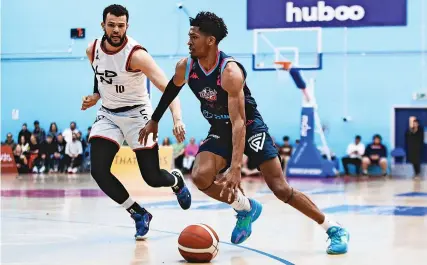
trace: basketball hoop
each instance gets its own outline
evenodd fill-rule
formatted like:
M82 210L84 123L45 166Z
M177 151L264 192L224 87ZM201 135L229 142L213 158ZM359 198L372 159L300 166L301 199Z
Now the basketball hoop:
M274 64L279 65L284 69L288 71L291 68L292 62L288 61L275 61Z

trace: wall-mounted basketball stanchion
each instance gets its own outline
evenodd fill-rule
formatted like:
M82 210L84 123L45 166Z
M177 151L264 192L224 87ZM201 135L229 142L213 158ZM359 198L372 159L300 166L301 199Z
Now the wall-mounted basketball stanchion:
M307 85L298 69L293 69L290 62L276 62L276 64L280 64L284 67L281 69L288 70L297 87L302 89L303 93L300 128L300 143L291 157L286 168L286 176L291 177L329 177L336 176L338 172L331 158L331 153L327 144L325 136L321 125L321 121L317 111L318 108L314 92L314 79L310 79ZM315 133L319 134L322 144L321 148L325 152L327 159L323 158L318 148L315 143Z

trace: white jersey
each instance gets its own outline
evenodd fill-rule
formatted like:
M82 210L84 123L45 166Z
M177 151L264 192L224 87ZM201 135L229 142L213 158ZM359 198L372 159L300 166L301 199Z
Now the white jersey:
M92 52L92 64L98 83L98 88L101 98L103 106L109 109L113 109L143 104L147 107L151 108L151 104L146 85L146 76L140 71L133 71L129 69L130 65L130 58L135 51L144 48L136 41L127 35L122 48L117 52L108 52L101 45L102 39L96 39L94 45Z

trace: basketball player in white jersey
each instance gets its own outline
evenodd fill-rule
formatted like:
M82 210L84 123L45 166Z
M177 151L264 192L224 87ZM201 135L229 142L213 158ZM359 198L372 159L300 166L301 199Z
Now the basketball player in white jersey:
M135 222L136 228L135 238L139 239L147 234L152 216L148 211L132 200L127 191L117 178L110 171L113 160L124 140L128 143L135 153L142 176L148 185L155 187L171 187L183 209L188 209L191 204L191 195L184 182L182 174L178 169L170 172L159 168L158 143L153 141L141 145L138 140L140 128L145 126L153 112L146 85L147 76L162 93L167 85L168 81L164 73L143 47L125 33L128 27L129 13L125 7L118 5L111 5L104 9L102 27L105 33L101 39L97 39L89 45L86 52L95 73L94 94L83 98L82 110L92 107L101 99L102 105L98 112L90 134L91 152L91 174L105 194L128 211ZM179 142L183 141L185 132L181 117L179 101L175 101L170 107L174 121L174 134Z

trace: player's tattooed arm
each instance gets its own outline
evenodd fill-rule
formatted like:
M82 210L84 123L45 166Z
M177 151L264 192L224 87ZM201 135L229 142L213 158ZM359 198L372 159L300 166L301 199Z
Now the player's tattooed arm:
M82 100L82 105L81 109L84 110L85 110L95 105L97 105L96 104L100 98L100 95L98 89L98 85L97 80L95 75L94 78L94 88L93 93L92 95L84 96ZM93 57L94 42L92 42L88 47L86 50L86 53L88 58L91 63L93 62L93 60L92 55Z
M245 145L246 128L245 123L246 118L245 113L244 91L243 90L245 80L243 72L235 62L229 62L222 73L221 82L222 87L228 92L228 110L232 126L232 142L233 148L231 165L225 176L219 183L225 183L223 190L221 194L227 190L236 193L239 187L241 176L242 161ZM229 199L230 201L230 196L228 192Z
M168 86L168 80L164 72L158 65L152 57L152 56L142 49L140 49L133 53L130 63L130 68L134 70L141 70L160 91L164 94L167 84ZM175 98L169 106L175 124L182 122L182 116L179 98Z

